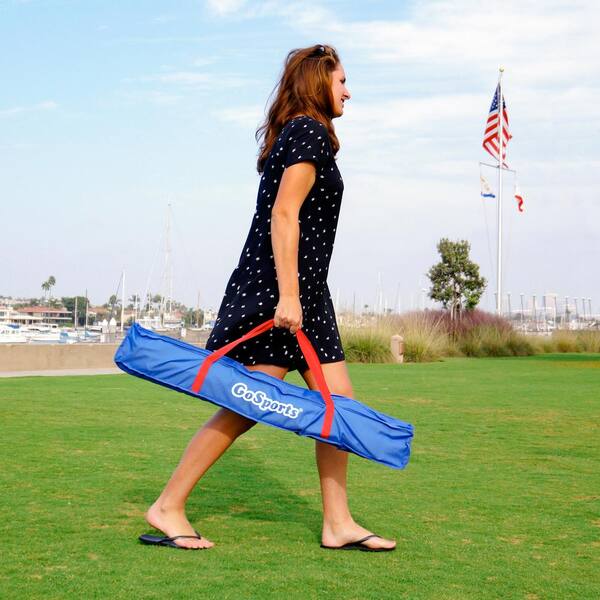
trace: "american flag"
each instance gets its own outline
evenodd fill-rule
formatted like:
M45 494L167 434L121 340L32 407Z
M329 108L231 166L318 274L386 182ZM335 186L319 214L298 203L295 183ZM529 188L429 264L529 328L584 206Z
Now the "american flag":
M492 157L499 161L499 136L500 122L499 103L500 85L498 84L493 98L488 117L484 134L483 147ZM503 167L509 167L505 162L506 156L506 149L508 142L512 137L509 131L509 126L506 105L503 97L502 102L503 107L502 114L502 130L503 135L502 152Z

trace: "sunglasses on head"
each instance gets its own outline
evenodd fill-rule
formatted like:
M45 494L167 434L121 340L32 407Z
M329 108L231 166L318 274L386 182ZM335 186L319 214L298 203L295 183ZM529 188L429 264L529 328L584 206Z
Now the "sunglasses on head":
M310 57L318 57L328 55L332 55L333 53L331 49L325 46L321 45L319 45L310 55Z

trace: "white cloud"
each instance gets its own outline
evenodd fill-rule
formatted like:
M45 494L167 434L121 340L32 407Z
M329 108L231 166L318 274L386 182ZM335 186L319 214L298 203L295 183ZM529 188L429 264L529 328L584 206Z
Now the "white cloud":
M103 41L103 44L111 46L115 45L130 44L162 44L166 45L171 44L180 44L184 45L189 44L200 44L206 41L204 37L194 36L128 36L130 37L115 38Z
M189 71L179 71L170 73L158 75L149 76L141 78L144 81L155 81L163 83L173 83L187 85L192 85L205 84L209 82L211 78L209 74Z
M315 28L327 28L327 24L335 22L335 13L318 3L301 0L281 1L283 0L271 0L264 2L257 2L245 13L249 17L280 17L286 21L288 25L300 29L308 29L310 34Z
M318 3L302 0L262 0L251 2L244 0L207 0L206 4L211 12L222 17L233 17L237 20L245 20L265 18L280 18L289 26L299 29L314 28L320 28L323 24L334 20L334 13Z
M214 111L213 115L220 120L224 122L232 123L249 130L257 127L264 118L264 110L261 106L240 106Z
M246 4L246 0L207 0L206 4L208 8L212 13L222 16L229 15L236 12Z
M173 106L181 102L183 95L168 93L158 90L134 90L132 91L119 92L119 96L125 99L125 101L131 104L136 104L141 102L153 104L157 106Z
M600 14L600 4L584 0L556 0L543 3L506 0L500 4L472 0L450 1L422 0L411 4L410 12L402 19L372 19L354 20L344 19L342 11L334 11L313 2L270 0L246 4L240 16L247 18L274 17L282 19L286 25L311 37L331 38L343 52L355 60L375 66L395 66L420 70L425 73L435 73L437 77L444 73L459 80L468 75L484 78L502 62L516 84L536 88L546 85L575 84L585 78L589 81L600 76L600 62L592 58L600 53L600 37L596 32Z
M160 25L172 22L178 19L177 18L177 17L173 15L159 15L157 16L152 18L151 21L152 23Z
M363 54L362 59L376 63L409 66L418 66L428 73L448 71L458 78L470 74L483 76L502 62L517 84L535 88L544 85L576 84L583 77L595 78L600 72L600 63L590 57L600 54L600 39L596 32L596 24L600 18L600 4L589 2L566 2L526 3L507 0L500 5L464 0L460 2L416 2L408 18L404 20L322 21L321 26L323 30L337 36L346 48Z
M213 57L201 57L196 59L195 59L192 64L196 67L202 67L207 66L214 63L217 60Z
M250 85L254 83L250 78L234 74L220 73L212 73L188 70L180 70L151 75L147 75L134 78L128 78L123 81L130 83L156 83L166 87L175 88L181 91L182 89L210 92L216 92L224 90L235 89Z
M9 118L14 117L23 113L27 113L39 111L45 111L54 110L59 107L56 102L48 100L32 105L17 106L5 109L0 109L0 118Z

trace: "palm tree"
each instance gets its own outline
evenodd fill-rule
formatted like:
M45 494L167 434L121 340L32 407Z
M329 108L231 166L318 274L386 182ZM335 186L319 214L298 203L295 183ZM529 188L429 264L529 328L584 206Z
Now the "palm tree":
M47 283L49 287L50 299L51 297L51 288L55 286L56 282L55 276L50 275L47 281Z
M130 304L135 305L133 304L139 303L140 299L139 295L138 294L134 294L130 296L129 300Z
M51 287L51 286L48 279L47 281L43 282L41 286L41 287L45 293L45 298L46 296L46 295L49 291Z

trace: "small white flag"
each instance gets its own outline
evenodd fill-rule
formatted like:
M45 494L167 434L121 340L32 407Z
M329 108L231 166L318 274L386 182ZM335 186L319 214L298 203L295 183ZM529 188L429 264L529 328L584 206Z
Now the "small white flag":
M490 185L485 178L481 175L480 174L481 192L481 196L484 198L494 198L496 197L492 190L491 186Z

